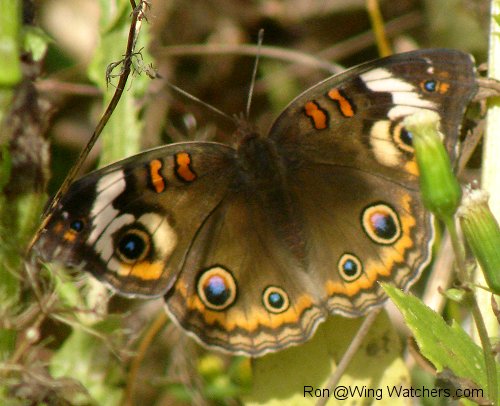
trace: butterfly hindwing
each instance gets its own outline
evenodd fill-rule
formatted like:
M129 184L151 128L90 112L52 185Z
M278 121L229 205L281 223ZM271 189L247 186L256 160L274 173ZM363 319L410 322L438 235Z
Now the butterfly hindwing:
M207 222L195 240L187 258L186 265L173 288L166 297L167 306L170 312L182 326L204 342L229 351L258 356L266 352L298 343L311 336L319 322L325 319L327 312L322 302L321 291L313 274L308 274L300 259L291 254L288 245L272 227L274 208L262 209L256 196L242 191L232 195L214 212L213 223Z

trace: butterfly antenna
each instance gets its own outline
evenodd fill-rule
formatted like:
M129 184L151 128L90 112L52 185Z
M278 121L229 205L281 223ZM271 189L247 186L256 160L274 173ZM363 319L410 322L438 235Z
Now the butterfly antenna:
M220 110L214 106L204 101L182 89L171 83L166 82L167 86L173 90L179 93L185 97L203 106L209 110L221 116L225 119L229 121L234 124L237 124L237 122L234 118Z
M263 43L264 30L261 28L258 33L257 53L252 74L251 82L247 101L246 110L246 119L248 120L250 116L251 105L255 86L258 67L259 61L260 60L262 43Z

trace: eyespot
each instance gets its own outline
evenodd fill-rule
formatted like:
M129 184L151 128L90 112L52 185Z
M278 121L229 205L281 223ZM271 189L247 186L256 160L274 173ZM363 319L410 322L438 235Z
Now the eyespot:
M413 137L412 133L408 131L403 127L402 129L401 127L399 134L400 134L399 137L403 144L412 147L413 143Z
M396 211L388 205L384 203L378 203L366 207L363 211L361 220L363 229L370 239L379 244L389 245L398 240L401 235L401 224Z
M69 228L73 231L77 233L81 232L84 228L85 224L83 221L83 220L78 219L71 221Z
M264 306L269 312L274 313L281 313L285 311L289 308L290 303L289 298L286 292L282 289L278 287L274 286L268 286L264 291L262 297Z
M136 263L141 261L149 254L151 247L151 239L149 234L142 230L133 228L129 228L120 236L116 246L116 253L123 262L130 264Z
M338 270L341 277L344 281L348 282L352 282L359 278L363 271L363 267L361 262L357 256L347 253L342 255L338 262Z
M212 310L220 311L225 310L235 302L237 294L237 289L234 277L229 271L220 266L216 266L211 268L204 270L198 278L197 287L198 296L206 307Z
M401 127L398 133L398 139L401 141L400 146L404 149L408 150L409 152L413 152L413 134L405 129L404 127Z
M450 88L450 84L448 82L431 79L430 79L420 83L420 87L424 92L433 93L437 92L441 94L447 93L448 92Z
M391 130L393 139L395 143L399 149L406 152L412 153L414 152L413 143L413 134L400 124L395 124Z
M437 87L437 84L435 80L427 80L422 83L422 87L425 91L430 92L435 92Z

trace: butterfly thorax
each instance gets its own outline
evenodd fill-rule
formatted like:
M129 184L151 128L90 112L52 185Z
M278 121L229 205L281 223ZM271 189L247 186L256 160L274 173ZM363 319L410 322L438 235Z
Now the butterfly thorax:
M245 135L238 148L237 156L241 177L242 186L250 188L256 191L271 190L281 189L286 175L283 160L278 153L275 143L271 140L262 136L256 132L252 132Z

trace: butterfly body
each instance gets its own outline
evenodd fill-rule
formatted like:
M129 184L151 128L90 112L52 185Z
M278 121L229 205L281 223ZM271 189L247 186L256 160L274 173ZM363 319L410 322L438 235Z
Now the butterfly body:
M257 356L303 342L313 334L318 324L332 313L358 317L386 300L378 282L391 282L406 290L429 261L433 234L432 219L424 209L418 191L418 173L410 134L401 124L405 116L426 108L440 114L445 146L453 159L457 155L457 139L463 112L477 88L472 57L453 50L425 50L394 56L364 64L321 82L294 99L264 135L242 127L236 147L210 142L178 143L148 151L99 170L77 181L59 203L34 248L44 260L56 260L88 271L120 293L147 297L162 296L173 319L201 342L231 352Z

